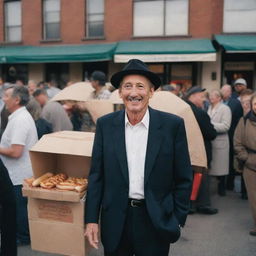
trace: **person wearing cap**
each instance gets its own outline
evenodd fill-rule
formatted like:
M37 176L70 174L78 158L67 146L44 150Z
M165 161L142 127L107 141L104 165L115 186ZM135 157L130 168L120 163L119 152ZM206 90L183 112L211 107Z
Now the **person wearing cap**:
M98 248L99 216L101 214L101 238L106 256L130 256L134 255L143 256L168 256L170 243L176 242L180 236L180 227L184 226L189 208L190 197L192 184L192 172L183 118L174 115L155 110L148 106L149 100L153 95L154 91L160 86L160 79L155 73L151 72L143 62L133 58L126 65L123 70L114 74L111 79L111 84L118 89L126 109L109 114L98 119L93 149L86 202L86 211L85 221L86 225L85 234L91 246Z
M197 121L203 137L206 152L208 169L212 159L212 152L211 141L215 139L217 135L216 131L211 123L210 118L207 113L203 109L205 97L205 89L198 86L192 86L187 92L185 96L185 100L190 106L194 114ZM204 214L208 214L210 215L218 213L218 209L211 207L210 190L210 182L208 172L208 170L203 170L203 174L198 196L195 202L192 202L190 213L198 212Z
M240 94L247 88L247 84L246 80L242 78L239 78L235 80L234 85L235 92L233 92L232 97L234 98L238 98L236 99L240 100Z
M99 99L99 100L103 99L107 99L109 98L111 94L109 90L107 90L105 86L106 80L106 75L101 71L94 71L91 76L91 84L92 86L95 90L91 93L90 98L93 99Z

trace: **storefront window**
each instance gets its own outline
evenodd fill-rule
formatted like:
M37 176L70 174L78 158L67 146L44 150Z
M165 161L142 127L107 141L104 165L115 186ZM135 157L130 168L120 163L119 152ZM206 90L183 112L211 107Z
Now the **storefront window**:
M102 71L104 73L108 76L108 62L106 61L102 61L104 62L88 62L84 63L83 68L83 80L90 80L91 75L94 71L99 70L97 71Z
M243 1L235 0L225 0L224 3L224 12L223 31L228 33L233 32L256 32L256 1L254 0L241 0Z
M185 91L192 86L193 82L193 77L192 79L193 71L192 64L172 64L170 68L170 84L177 84L181 85L184 91Z
M236 79L240 78L244 78L246 80L248 88L253 89L253 85L254 67L254 62L225 62L224 67L224 80L223 82L228 84L233 85Z
M188 35L188 0L138 0L134 0L134 9L133 32L134 36L160 36L183 35Z
M87 37L103 37L104 35L104 0L88 0L87 3Z
M26 64L5 64L3 65L2 66L2 70L4 81L8 83L14 83L18 80L21 80L23 84L27 84L28 80L28 65Z
M150 71L158 75L160 78L163 84L165 80L165 69L164 64L149 64L148 67Z
M60 37L60 0L44 0L44 39L48 40L51 39L59 39Z
M61 89L64 88L69 80L69 64L67 63L50 63L45 65L45 79L47 82L51 82L56 84L56 87L61 88Z
M21 41L22 37L21 32L22 19L21 18L21 1L6 1L5 4L5 41L8 42L17 42Z

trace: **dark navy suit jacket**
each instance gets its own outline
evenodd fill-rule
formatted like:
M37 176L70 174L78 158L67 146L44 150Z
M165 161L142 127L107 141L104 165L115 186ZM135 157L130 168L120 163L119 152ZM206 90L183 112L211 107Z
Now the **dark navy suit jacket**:
M180 235L180 230L179 225L183 226L185 223L189 207L192 179L192 171L188 151L186 134L183 119L171 114L166 113L149 108L149 112L150 116L148 140L145 163L144 184L144 192L147 211L157 232L170 243L177 241ZM92 163L89 178L89 183L86 204L86 210L85 223L98 223L100 212L101 214L101 238L106 251L110 252L115 250L120 240L126 216L128 204L129 180L125 141L125 111L123 110L110 114L98 119L92 155Z

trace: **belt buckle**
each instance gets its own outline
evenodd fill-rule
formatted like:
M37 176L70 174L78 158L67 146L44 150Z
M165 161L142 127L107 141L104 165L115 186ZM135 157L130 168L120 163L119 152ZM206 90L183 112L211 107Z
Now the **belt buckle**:
M139 207L136 205L136 201L135 200L131 200L131 206L134 207Z

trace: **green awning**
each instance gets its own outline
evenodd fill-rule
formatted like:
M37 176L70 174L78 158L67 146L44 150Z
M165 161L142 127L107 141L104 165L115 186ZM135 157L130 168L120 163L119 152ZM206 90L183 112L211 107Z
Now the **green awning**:
M64 62L84 62L101 61L105 61L112 60L115 48L116 48L116 43L112 43L110 44L105 44L75 45L41 46L0 46L0 63L41 63Z
M215 39L219 45L223 47L225 50L225 51L229 53L256 52L256 35L215 35Z
M176 40L142 41L129 41L119 42L116 49L114 59L115 62L125 63L130 59L134 58L138 58L146 62L179 62L189 61L216 61L216 51L212 44L210 39L192 39L190 40Z

